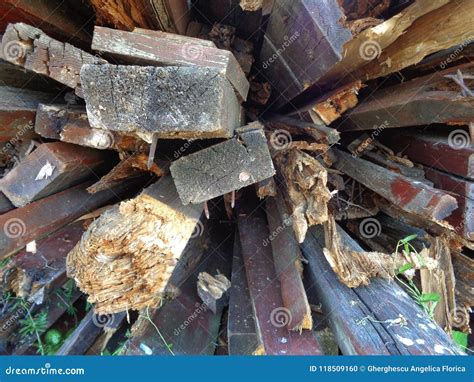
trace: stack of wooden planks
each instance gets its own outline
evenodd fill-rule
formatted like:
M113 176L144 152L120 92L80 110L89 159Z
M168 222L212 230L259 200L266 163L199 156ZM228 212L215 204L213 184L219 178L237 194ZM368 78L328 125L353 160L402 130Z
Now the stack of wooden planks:
M0 24L0 273L1 277L0 344L1 354L260 355L401 355L464 354L472 351L471 322L474 270L474 73L471 61L473 2L468 0L357 1L269 0L193 1L109 0L65 1L55 8L53 0L34 2L20 0L0 5L8 16Z

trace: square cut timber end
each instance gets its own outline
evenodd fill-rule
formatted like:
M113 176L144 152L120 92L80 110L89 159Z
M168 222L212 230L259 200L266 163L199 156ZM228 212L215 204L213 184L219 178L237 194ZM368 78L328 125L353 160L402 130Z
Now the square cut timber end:
M95 171L105 168L107 157L103 152L62 142L43 143L0 181L0 189L16 207L22 207L31 202L61 191L78 184L95 175Z
M153 67L102 65L84 65L81 71L81 76L89 121L92 127L126 133L133 133L150 143L153 137L171 139L231 138L235 129L240 125L240 105L232 87L220 70L215 68L194 66L190 67Z
M267 141L260 123L255 122L237 130L236 136L228 140L179 159L172 164L170 168L179 196L184 204L192 203L194 204L201 203L213 198L250 185L273 176L275 172L268 148Z

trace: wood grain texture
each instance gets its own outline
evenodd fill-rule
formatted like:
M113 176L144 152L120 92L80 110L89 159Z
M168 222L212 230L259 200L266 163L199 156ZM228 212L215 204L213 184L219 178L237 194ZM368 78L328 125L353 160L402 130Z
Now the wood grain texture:
M216 138L231 137L240 123L240 105L230 85L219 69L207 67L155 67L96 65L85 65L81 72L89 122L91 127L125 133L134 133L151 143L153 133L159 138Z

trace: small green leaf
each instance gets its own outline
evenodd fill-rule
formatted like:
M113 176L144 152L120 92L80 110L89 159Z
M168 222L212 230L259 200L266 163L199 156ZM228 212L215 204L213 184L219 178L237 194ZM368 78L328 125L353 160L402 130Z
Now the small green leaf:
M453 340L460 346L463 348L467 348L468 340L468 336L467 334L460 331L453 330L452 335Z
M404 265L399 268L398 273L398 274L402 274L407 271L413 268L413 264L408 263Z
M420 302L424 303L427 302L439 302L440 300L440 295L436 293L422 293L419 298Z
M411 241L417 238L418 235L417 234L414 234L410 235L400 240L401 243L405 245L406 244Z

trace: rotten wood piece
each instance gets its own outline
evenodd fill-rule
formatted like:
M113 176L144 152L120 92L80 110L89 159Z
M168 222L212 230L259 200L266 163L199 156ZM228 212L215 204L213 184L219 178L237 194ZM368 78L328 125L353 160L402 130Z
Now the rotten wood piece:
M334 163L334 167L393 203L407 212L433 220L442 220L451 214L457 208L457 203L455 198L439 190L424 184L420 182L416 182L402 175L397 174L389 170L341 151L333 150L337 153L338 160Z
M261 199L263 199L269 196L276 196L277 194L277 188L276 183L274 179L274 177L271 177L258 182L257 182L256 186L257 192L257 196Z
M54 96L42 92L6 86L0 86L0 142L12 141L9 144L13 144L19 140L31 138L35 136L34 131L34 124L37 106L41 103L48 103L54 101Z
M9 172L4 178L0 179L0 189L16 207L22 207L33 201L38 200L83 182L90 178L96 178L106 167L108 158L103 152L62 142L43 143Z
M462 96L461 88L451 79L447 77L460 71L464 75L474 74L474 64L469 63L433 73L377 91L371 94L370 98L345 115L347 118L339 128L342 131L365 130L372 130L380 128L389 128L428 125L434 123L440 123L467 124L474 120L474 96ZM472 81L465 79L465 83L468 87Z
M50 105L40 104L37 109L34 127L36 132L44 138L60 140L65 142L97 149L101 150L110 149L121 151L125 151L142 152L146 151L147 144L139 138L133 136L107 130L97 129L92 128L89 123L85 107L72 105Z
M216 276L212 276L206 272L203 272L198 274L197 290L199 297L210 310L215 314L219 311L222 311L228 304L229 295L228 291L231 285L230 281L222 274L217 274Z
M234 245L232 267L232 272L227 326L228 350L229 355L248 355L261 354L262 350L262 345L257 333L256 324L250 297L247 278L243 261L240 240L237 232L234 239Z
M105 53L132 65L187 66L212 67L230 82L241 100L246 100L250 86L238 62L232 53L226 50L208 46L200 42L196 42L194 38L187 38L183 36L179 39L188 39L188 41L180 41L175 38L163 38L151 33L134 33L106 28L95 27L92 49Z
M125 346L125 355L214 355L216 350L218 336L221 325L223 311L219 308L215 314L202 302L198 295L196 285L199 273L204 272L211 274L220 273L230 278L231 267L232 241L233 235L226 228L211 219L210 224L206 224L201 236L194 236L194 246L190 246L191 258L197 257L202 259L186 278L182 282L179 287L181 293L168 301L163 301L163 305L156 309L145 309L141 311L138 319L132 328L132 336Z
M162 178L133 199L123 202L113 208L106 211L91 224L81 240L68 255L67 262L68 276L74 279L81 290L88 295L88 302L93 303L98 314L106 314L119 312L131 309L139 310L148 307L155 307L164 296L165 288L190 238L199 231L199 219L203 210L203 206L182 206L171 177L167 176Z
M474 280L474 260L465 255L454 251L451 253L452 257L452 262L456 283L455 295L456 301L456 308L452 314L452 326L461 330L466 333L470 333L470 317L471 309L474 305L474 291L472 287Z
M328 322L335 336L340 349L344 355L415 355L464 354L447 334L428 317L408 294L392 281L380 279L374 279L369 285L356 288L349 288L340 282L325 257L323 252L325 245L324 233L322 227L312 227L309 231L305 241L302 246L303 253L308 261L307 276L322 305L323 312L328 315ZM343 241L347 247L356 252L363 252L362 248L348 235L343 230L339 229Z
M192 203L197 204L255 183L273 176L275 172L268 148L267 142L262 127L257 121L236 131L238 135L234 138L181 158L172 163L170 170L180 197L184 204Z
M85 229L83 221L70 224L36 243L36 251L32 252L22 251L14 257L7 265L7 270L2 270L3 279L5 283L4 290L11 290L16 296L26 298L33 296L35 301L42 303L43 299L51 293L54 289L59 287L67 281L66 274L66 258L67 254L76 244L80 239Z
M0 227L4 227L0 232L0 258L4 258L17 251L33 240L37 240L53 232L83 215L104 205L112 202L136 189L140 182L124 182L115 188L106 190L91 196L86 190L92 183L87 182L34 202L22 208L15 209L0 216Z
M269 229L271 233L269 240L271 244L274 265L276 274L280 282L283 303L285 308L290 312L290 319L287 325L290 330L300 331L303 329L312 329L313 325L310 308L302 280L302 276L303 266L301 262L302 256L298 243L291 228L291 218L287 213L281 196L266 199L266 212ZM264 245L268 245L268 240Z
M137 27L151 29L157 29L174 33L184 34L187 26L190 20L190 13L187 0L160 0L156 1L144 0L90 0L96 14L96 25L112 26L118 29L130 31Z
M253 208L248 202L244 210L239 210L238 226L249 290L252 304L257 323L257 328L266 355L322 355L321 348L312 331L305 330L301 333L289 330L287 326L291 319L291 314L284 306L280 284L274 266L271 247L264 245L265 240L271 236L266 224L263 212Z
M101 64L106 63L106 61L83 51L67 43L60 42L49 37L39 29L23 23L18 23L14 24L9 24L3 35L2 42L3 49L5 50L4 59L12 63L23 67L34 72L45 75L75 90L76 95L82 97L82 92L80 80L80 75L81 67L85 64Z
M153 134L158 138L227 138L232 136L235 130L240 124L240 105L230 85L219 69L208 67L150 67L103 65L84 65L81 74L89 122L91 127L125 133L135 133L151 144Z
M351 40L352 34L340 21L344 15L337 0L328 1L321 3L305 0L296 2L289 0L275 0L265 33L264 40L260 56L266 78L270 79L272 87L280 92L279 98L275 100L274 107L279 107L290 101L319 79L338 62L344 57L344 44Z
M291 223L297 239L299 243L303 242L307 231L310 226L324 223L328 218L328 205L331 195L327 187L327 169L315 158L297 149L293 149L285 153L280 153L274 158L279 177L282 181L279 185L286 204L291 215Z
M451 132L449 136L439 134L427 133L412 133L400 132L396 134L396 137L390 134L384 135L382 139L384 143L392 149L406 156L411 160L449 173L474 180L474 145L470 145L470 139L468 133L463 130L459 129Z

